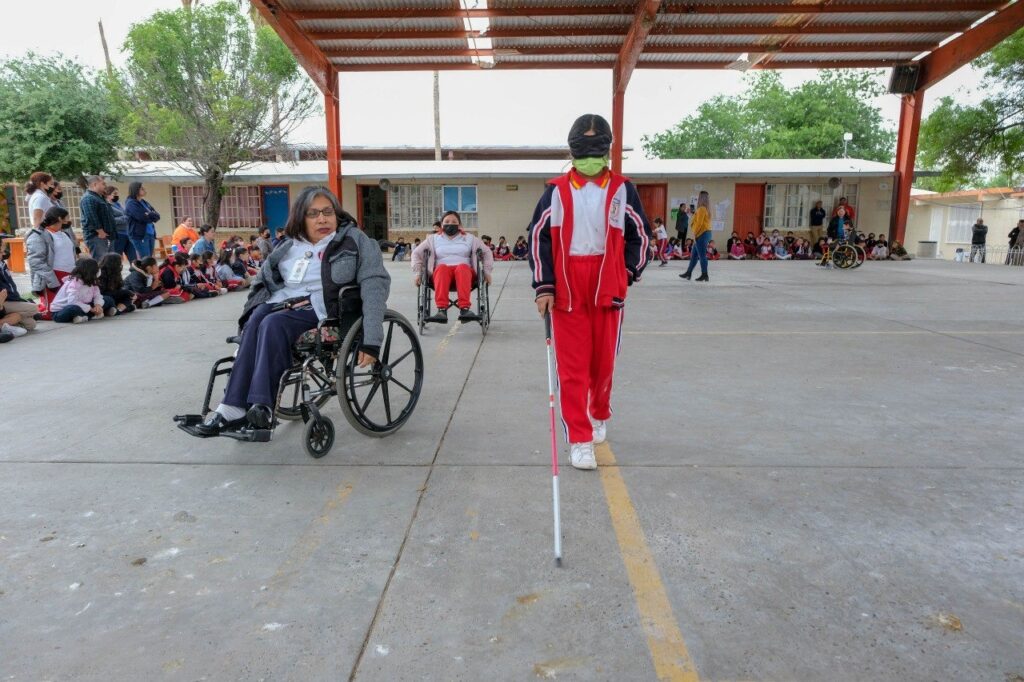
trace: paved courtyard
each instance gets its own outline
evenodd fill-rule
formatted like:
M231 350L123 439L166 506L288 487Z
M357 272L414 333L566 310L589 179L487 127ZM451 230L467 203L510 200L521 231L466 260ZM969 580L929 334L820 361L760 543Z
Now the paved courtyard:
M339 429L335 449L320 461L303 454L300 424L284 424L266 445L191 438L175 428L171 416L198 408L210 364L225 353L244 295L141 312L122 319L44 329L0 349L0 680L979 680L1024 681L1024 268L917 262L874 263L852 272L821 271L810 263L715 263L709 285L680 281L680 267L652 268L630 293L609 433L598 473L565 469L562 482L565 567L557 569L551 557L551 502L543 328L534 311L526 264L497 264L492 292L494 324L485 339L476 325L431 326L422 341L427 373L423 397L408 425L388 439L367 439L349 428L335 402L326 411ZM392 264L392 306L414 319L414 292L407 264Z

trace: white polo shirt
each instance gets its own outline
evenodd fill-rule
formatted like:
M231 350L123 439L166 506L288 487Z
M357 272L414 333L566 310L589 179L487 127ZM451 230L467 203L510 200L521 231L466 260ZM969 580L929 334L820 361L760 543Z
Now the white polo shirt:
M443 235L434 235L435 263L450 266L465 265L471 265L472 237L464 232L452 238Z
M601 255L605 252L607 221L606 206L608 183L604 183L604 187L594 182L585 182L579 189L571 184L573 219L573 232L569 252L571 256Z
M75 252L75 246L69 236L61 230L50 233L53 239L54 249L53 269L56 271L71 272L74 268L76 263Z

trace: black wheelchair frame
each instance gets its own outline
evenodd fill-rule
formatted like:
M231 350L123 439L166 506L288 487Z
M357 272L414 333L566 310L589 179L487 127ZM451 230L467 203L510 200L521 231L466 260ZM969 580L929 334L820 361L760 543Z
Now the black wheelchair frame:
M281 378L270 429L261 429L248 426L222 431L219 435L247 442L269 442L280 421L304 421L303 445L308 454L316 458L325 456L333 446L335 435L334 423L320 411L333 396L338 396L343 415L355 430L369 437L383 437L395 432L409 419L419 399L424 376L422 351L414 328L408 320L398 312L388 309L384 318L385 339L378 359L368 368L358 368L358 354L362 338L362 317L357 318L343 330L338 319L331 318L321 321L314 330L305 333L292 349L295 362ZM206 437L194 430L211 410L211 401L217 378L230 375L235 359L233 355L216 360L211 370L200 414L187 414L174 417L179 427L194 436ZM236 342L238 337L230 337L228 342ZM404 364L411 357L412 366Z
M475 293L476 301L476 311L483 336L487 333L491 320L491 311L489 297L489 284L485 281L483 251L478 248L476 253L477 257L477 265L472 289ZM434 289L433 284L433 271L428 271L424 268L417 290L417 323L421 336L425 333L426 325L432 323L425 319L432 315L433 303L431 293ZM449 306L454 306L456 302L449 291Z

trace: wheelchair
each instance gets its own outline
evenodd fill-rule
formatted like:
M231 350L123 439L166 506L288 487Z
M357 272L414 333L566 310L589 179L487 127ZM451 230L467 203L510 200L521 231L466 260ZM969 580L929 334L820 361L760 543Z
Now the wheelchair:
M260 429L249 426L223 431L218 435L248 442L269 442L280 421L304 421L303 447L310 456L320 459L330 451L335 439L334 423L321 411L332 397L337 395L345 419L359 433L372 437L383 437L398 431L411 416L422 390L424 372L422 351L413 326L404 316L388 308L384 318L384 339L379 358L370 367L358 368L358 353L362 338L362 318L326 319L302 335L292 348L293 363L280 380L272 422L269 429ZM194 436L205 437L194 430L211 410L211 399L219 377L230 376L234 360L233 355L216 360L211 370L200 414L187 414L174 417L178 427ZM228 337L228 343L237 343L239 337Z
M491 321L491 311L489 297L489 284L485 281L482 249L478 249L472 290L475 294L476 300L476 312L483 336L485 337ZM431 323L426 319L432 315L433 305L433 272L425 270L417 290L417 323L420 335L425 333L426 325ZM449 303L453 308L457 300L452 298L449 291ZM454 278L451 285L454 290L455 285Z

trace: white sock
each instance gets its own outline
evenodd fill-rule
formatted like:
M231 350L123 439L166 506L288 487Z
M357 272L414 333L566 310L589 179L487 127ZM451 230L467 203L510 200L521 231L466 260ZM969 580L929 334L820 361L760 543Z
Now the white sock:
M215 411L221 415L226 421L232 421L240 419L246 415L246 409L221 403L217 407Z
M149 300L149 303L150 307L156 306L157 305L163 301L163 296L159 295Z

